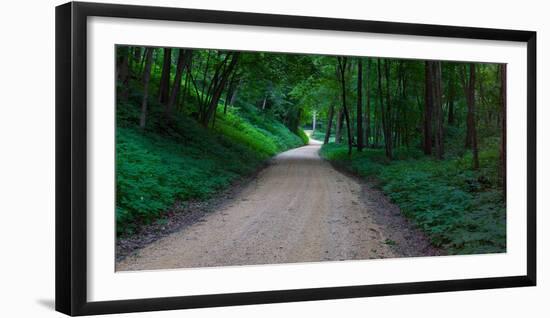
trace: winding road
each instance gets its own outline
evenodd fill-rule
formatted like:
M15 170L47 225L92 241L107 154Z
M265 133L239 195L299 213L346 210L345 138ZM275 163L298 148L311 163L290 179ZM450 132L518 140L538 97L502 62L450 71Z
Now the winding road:
M309 145L287 151L276 156L268 166L235 197L216 211L205 215L203 219L192 225L158 240L116 263L116 271L241 265L350 260L410 256L433 255L439 253L432 248L426 238L405 220L400 214L398 208L393 205L379 192L362 183L355 178L339 172L329 163L319 157L320 142L312 140Z

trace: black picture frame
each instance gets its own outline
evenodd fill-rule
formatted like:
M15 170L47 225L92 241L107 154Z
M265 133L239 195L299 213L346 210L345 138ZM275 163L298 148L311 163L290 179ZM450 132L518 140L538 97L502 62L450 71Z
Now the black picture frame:
M56 232L56 310L69 315L84 315L193 308L347 298L485 289L536 285L536 32L510 30L386 22L219 11L160 7L72 2L56 7ZM87 73L87 18L92 16L156 20L182 21L255 26L329 30L390 34L522 42L527 44L527 248L527 274L523 276L450 280L372 285L237 293L92 302L87 302L87 222L86 217L87 195L87 93L86 89Z

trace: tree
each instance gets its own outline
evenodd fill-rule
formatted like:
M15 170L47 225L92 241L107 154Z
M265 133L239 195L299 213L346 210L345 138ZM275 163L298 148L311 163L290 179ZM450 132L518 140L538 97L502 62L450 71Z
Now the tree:
M328 118L327 122L327 126L325 135L324 140L324 144L328 144L330 138L332 125L334 114L334 104L332 103L330 103L329 108Z
M351 127L350 118L346 103L346 71L347 67L348 59L347 57L337 57L338 67L342 92L342 110L344 114L347 129L348 145L348 154L351 155L352 153L352 143L353 141L351 133Z
M204 120L206 125L210 119L210 117L215 116L215 112L218 105L219 100L229 77L233 71L238 60L239 56L239 52L235 52L231 54L231 59L226 68L222 72L221 77L218 82L216 86L213 87L213 92L209 108L207 114L207 118Z
M432 93L433 111L433 115L435 122L435 133L434 138L436 157L438 159L443 159L444 149L443 117L442 101L441 82L441 61L435 61L433 62L427 62L432 64L431 70L432 72L431 76L432 78Z
M378 58L377 60L378 78L378 84L379 106L381 118L382 128L383 138L384 136L385 154L387 159L391 160L393 156L392 137L392 119L391 121L392 112L390 92L390 61L386 59L384 61L384 73L382 73L381 62L382 59ZM386 90L383 89L382 80L383 76L385 78Z
M506 111L507 103L507 64L499 64L500 82L500 105L501 121L500 125L501 130L500 151L500 175L501 183L503 190L504 197L506 200L506 193L507 189L506 180L507 176L506 171L506 151L507 133L506 128L507 122L506 117L507 109Z
M455 82L455 74L454 65L450 63L449 67L449 71L448 92L447 96L448 114L447 123L452 126L455 122L455 97L456 93Z
M335 138L335 142L338 144L342 143L343 136L342 135L343 119L344 119L343 115L343 111L341 107L338 110L337 114L336 129Z
M145 66L143 76L143 94L141 110L140 123L140 129L144 129L146 124L147 108L147 102L149 86L151 72L153 52L155 50L152 48L146 48L145 57Z
M171 61L171 56L172 52L171 48L164 48L163 61L162 71L159 86L159 102L164 104L168 102L169 96L170 77Z
M425 94L424 119L423 130L424 134L423 145L424 154L428 155L432 155L432 124L433 102L433 89L432 66L431 62L427 61L425 63Z
M189 61L192 56L192 50L179 49L177 64L175 77L173 86L166 105L165 110L166 117L170 118L172 111L173 106L177 99L179 92L181 89L181 83L183 71L185 66Z
M129 51L127 46L122 46L117 52L117 65L116 69L117 75L117 79L121 82L122 86L121 95L120 93L121 99L126 100L128 99L129 89Z
M363 70L362 65L362 59L358 57L357 70L357 111L356 109L357 115L357 149L360 153L363 148L363 126L362 124L364 119L362 113L362 74Z
M392 110L391 87L391 81L390 72L391 60L385 59L384 63L386 90L386 107L385 116L383 116L383 122L384 130L385 148L386 156L390 161L393 157L393 142L392 138L393 126L393 114Z
M371 60L367 58L366 77L366 81L365 79L366 85L365 93L366 95L366 103L365 124L365 144L368 148L371 134L371 111L370 88L370 68Z
M213 50L209 50L204 67L202 79L202 89L199 88L199 84L190 70L189 74L190 80L193 84L198 101L198 121L206 128L215 115L219 100L232 73L237 63L240 52L223 52L219 51L213 54ZM210 70L211 66L214 69ZM213 60L211 65L211 59Z
M476 68L474 63L469 63L469 76L466 82L466 65L463 66L463 84L465 92L467 104L467 138L466 145L469 145L472 151L473 159L473 169L478 171L479 167L479 153L477 141L476 122L475 117L476 113L475 108L475 95L476 73Z
M134 70L136 78L140 76L140 68L142 53L141 54L142 48L140 47L134 47L133 54L132 62L130 65L132 70Z
M161 101L166 117L173 120L180 116L189 116L207 128L214 127L221 106L225 115L239 93L234 115L250 110L279 121L296 134L301 125L308 124L314 118L316 130L322 130L325 144L331 142L334 135L336 143L346 143L348 153L352 153L354 146L359 152L371 147L383 147L386 158L393 161L396 152L415 145L425 153L439 160L463 154L455 144L455 139L466 135L464 145L472 153L474 169L478 169L480 154L498 144L485 142L487 138L499 137L499 186L505 183L505 143L506 71L501 65L430 61L417 61L381 58L374 60L362 58L290 55L267 53L242 53L219 50L190 50L169 48L147 49L132 47L117 47L116 68L118 100L128 97L126 89L138 87L140 78L144 90L138 122L144 128L153 112L149 98L151 77L155 82L155 97ZM188 103L185 112L181 111L184 103ZM452 151L445 152L449 144Z
M203 114L201 122L205 126L207 126L212 117L215 113L218 103L227 81L229 76L233 70L238 60L239 54L237 51L232 53L227 53L223 61L217 68L213 77L209 88L207 92L207 96L211 94L210 100L206 104L205 112Z

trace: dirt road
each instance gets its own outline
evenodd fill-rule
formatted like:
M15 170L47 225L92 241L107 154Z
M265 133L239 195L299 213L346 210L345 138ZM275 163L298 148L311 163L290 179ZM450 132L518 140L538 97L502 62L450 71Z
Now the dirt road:
M399 210L377 191L334 169L331 164L321 159L318 154L320 144L312 140L312 144L282 153L232 200L217 211L209 214L198 222L149 245L117 263L116 270L166 269L171 268L328 261L410 256L434 255L439 252L431 248L425 237L400 216Z

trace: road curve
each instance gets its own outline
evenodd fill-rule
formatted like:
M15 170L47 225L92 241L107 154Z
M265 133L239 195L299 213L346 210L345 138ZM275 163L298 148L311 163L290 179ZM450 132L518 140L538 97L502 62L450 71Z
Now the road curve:
M365 196L364 185L334 169L329 163L321 159L318 154L320 147L318 142L312 140L312 144L284 152L275 157L270 165L265 169L232 200L223 205L221 209L205 216L201 221L161 239L139 250L116 264L116 271L263 264L348 260L395 257L431 253L425 248L430 245L412 229L408 227L397 213L390 213L380 218L380 204L373 204L368 200L380 200L380 196ZM414 235L416 241L421 241L415 251L400 252L394 245L407 241ZM387 222L388 216L397 219L399 226L389 226L385 223L396 223L394 219Z

